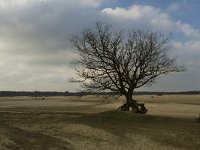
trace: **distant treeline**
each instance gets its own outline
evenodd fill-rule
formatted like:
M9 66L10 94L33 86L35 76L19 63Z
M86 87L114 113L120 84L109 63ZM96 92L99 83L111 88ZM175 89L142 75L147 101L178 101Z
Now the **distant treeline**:
M142 92L143 91L139 92L135 92L134 95L156 95L160 96L165 95L173 95L180 94L184 95L193 94L200 94L200 91L190 91L176 92L144 92L146 91Z
M0 97L6 97L21 96L25 96L40 97L57 96L77 96L94 95L107 95L105 96L113 95L117 95L117 94L110 92L104 92L94 93L78 92L71 92L67 91L63 92L51 91L32 91L34 92L28 91L0 91ZM170 95L175 94L200 94L200 91L188 91L184 92L135 92L134 95L156 95L160 96L170 94Z
M81 96L88 95L91 93L81 92L71 92L67 91L63 92L51 91L0 91L0 97L5 97L20 96L25 96L40 97L56 96Z
M50 96L63 96L64 94L64 92L50 92L36 91L32 92L28 91L0 91L0 96L3 97L7 97L8 95L8 97L12 96L10 97L15 96L31 96L35 97Z

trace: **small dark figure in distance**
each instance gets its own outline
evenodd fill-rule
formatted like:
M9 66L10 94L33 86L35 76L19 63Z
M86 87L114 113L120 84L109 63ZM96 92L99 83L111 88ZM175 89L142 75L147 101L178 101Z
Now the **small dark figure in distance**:
M45 100L45 97L42 97L42 100Z

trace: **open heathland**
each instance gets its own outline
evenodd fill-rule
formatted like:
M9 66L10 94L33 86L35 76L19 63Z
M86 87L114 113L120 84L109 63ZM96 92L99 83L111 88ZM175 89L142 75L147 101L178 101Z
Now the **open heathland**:
M117 111L117 108L125 102L125 97L115 98L110 98L90 96L76 97L77 96L57 97L45 97L45 99L38 97L0 97L0 150L74 150L129 150L147 150L151 149L156 150L177 150L181 149L186 150L190 149L195 150L200 150L200 123L197 121L200 113L200 95L164 95L160 96L156 95L147 95L145 96L136 96L133 98L140 103L144 103L148 110L147 114L136 114L132 112L123 112Z

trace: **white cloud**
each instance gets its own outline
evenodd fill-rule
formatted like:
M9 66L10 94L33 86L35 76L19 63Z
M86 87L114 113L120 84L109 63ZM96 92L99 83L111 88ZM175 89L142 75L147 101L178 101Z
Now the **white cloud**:
M74 67L71 67L71 62L74 58L74 54L72 54L71 44L69 41L71 34L79 32L82 28L95 22L98 12L94 9L101 5L102 0L42 0L0 0L0 36L0 72L1 76L0 81L0 90L68 90L75 90L75 86L67 82L67 80L75 75Z
M174 41L173 40L172 45L174 49L174 52L177 56L178 54L178 60L180 64L185 64L188 69L189 74L192 76L196 74L197 77L200 73L200 59L199 61L200 55L200 40L190 40L186 42ZM192 79L191 79L187 81L190 82L198 82ZM188 77L189 79L189 76Z
M4 8L6 8L10 6L17 5L22 5L27 3L28 2L30 1L28 0L1 0L0 2L0 6Z
M40 2L44 4L45 3L59 3L63 1L64 0L0 0L0 6L1 8L5 8L9 9L11 7L23 7L23 5L29 5L34 3L35 4L40 3ZM65 0L65 4L70 5L79 5L87 7L97 7L101 5L104 0Z
M130 22L130 21L134 24L139 24L139 26L143 24L149 25L147 26L150 28L156 30L166 31L169 32L178 31L185 34L187 36L193 38L199 38L200 40L200 34L199 30L195 29L192 28L192 26L186 23L184 23L178 20L179 21L174 21L171 17L167 12L164 12L157 8L147 5L132 5L131 7L127 8L123 8L117 7L113 9L114 8L106 8L102 10L102 12L103 14L111 17L116 20L120 20L122 19L126 20Z
M175 24L179 30L185 34L186 35L190 37L196 38L200 39L200 31L196 29L194 29L191 27L192 26L186 23L182 23L181 21L177 21Z
M194 7L195 3L194 3L189 0L183 0L179 1L175 1L169 5L166 9L167 12L170 13L178 13L180 14L185 12L189 13L190 11L194 9Z
M200 46L199 30L195 29L189 24L179 21L173 20L169 14L157 8L150 6L134 5L128 8L116 7L118 8L106 8L101 11L100 12L98 7L106 0L0 0L0 72L1 76L0 81L0 90L74 90L78 87L67 82L67 80L75 75L74 69L72 68L70 63L75 56L71 52L71 44L69 41L71 34L80 32L85 27L89 27L99 20L100 16L102 20L107 19L115 27L126 28L138 26L138 28L143 27L148 29L159 30L166 32L174 31L179 32L188 39L188 42L174 41L173 45L175 49L175 53L179 56L181 62L185 63L195 70L200 70L199 60L200 54L199 50Z
M175 12L177 12L179 10L180 4L176 3L172 3L166 10L168 13Z
M80 3L81 5L85 6L89 6L96 7L100 6L103 0L74 0Z
M120 8L118 7L114 9L110 8L106 8L102 10L102 13L120 20L121 19L128 19L129 21L136 22L144 23L144 22L153 27L159 29L163 29L167 31L171 31L173 27L173 23L168 14L166 13L161 12L160 9L157 9L151 6L145 5L147 6L137 5L132 5L132 6L126 9L124 8Z
M187 55L194 55L192 56L198 55L199 58L200 54L200 40L190 40L186 42L181 42L173 41L172 44L175 49L180 52L181 50L183 56L184 54L186 58L187 57L189 56ZM200 61L198 57L199 62L200 64Z
M159 10L160 9L154 9L153 7L149 6L133 5L127 9L123 8L117 7L114 9L110 8L106 8L102 10L102 12L112 16L115 16L129 19L133 20L137 20L143 18L150 17L151 19L153 15L154 16L158 14Z

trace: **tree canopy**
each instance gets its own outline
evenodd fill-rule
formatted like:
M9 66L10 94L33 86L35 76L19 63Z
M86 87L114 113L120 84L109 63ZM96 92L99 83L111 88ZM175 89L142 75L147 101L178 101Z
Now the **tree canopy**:
M83 79L82 82L82 86L88 90L93 91L104 91L108 90L126 96L127 103L132 102L132 97L134 90L141 87L145 85L150 85L155 82L157 78L164 74L167 74L171 72L179 72L184 71L185 67L176 64L176 57L170 56L168 51L172 48L170 45L170 38L161 33L141 30L129 30L126 35L124 30L113 31L112 25L105 23L97 22L94 29L85 29L79 34L73 34L71 41L72 42L76 52L79 56L79 60L77 60L81 67L77 72L79 77Z

